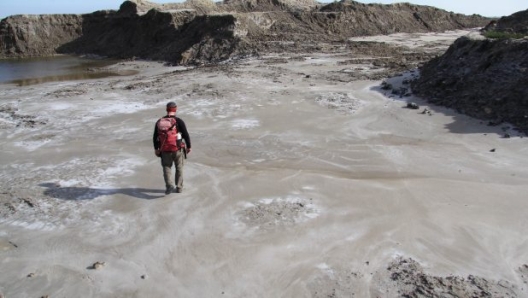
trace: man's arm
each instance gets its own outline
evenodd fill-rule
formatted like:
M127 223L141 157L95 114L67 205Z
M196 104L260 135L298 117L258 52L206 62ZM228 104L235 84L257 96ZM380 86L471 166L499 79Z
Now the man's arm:
M153 135L153 140L154 152L157 157L160 157L161 155L160 148L160 142L158 136L158 132L157 125L158 127L158 122L156 122Z
M179 118L177 118L178 124L178 128L186 144L187 152L188 154L191 150L191 139L186 127L185 122Z
M160 149L160 143L158 137L157 121L154 128L153 139L153 145L155 150Z

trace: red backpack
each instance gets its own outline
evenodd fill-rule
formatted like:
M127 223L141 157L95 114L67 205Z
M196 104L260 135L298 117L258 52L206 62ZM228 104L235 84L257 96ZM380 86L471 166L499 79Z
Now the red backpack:
M178 135L179 135L177 127L177 122L175 118L171 117L164 117L159 120L157 124L158 132L158 138L160 142L160 151L165 152L171 152L178 151L180 148L179 143L182 143L178 139Z

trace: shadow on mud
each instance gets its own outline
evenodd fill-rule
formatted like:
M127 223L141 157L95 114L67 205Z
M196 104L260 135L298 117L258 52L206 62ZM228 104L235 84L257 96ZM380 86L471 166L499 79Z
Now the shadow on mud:
M161 189L129 188L100 188L78 187L62 187L54 183L43 183L38 185L47 188L44 192L44 195L55 198L66 200L91 200L101 196L104 196L120 194L146 200L163 198L165 190Z

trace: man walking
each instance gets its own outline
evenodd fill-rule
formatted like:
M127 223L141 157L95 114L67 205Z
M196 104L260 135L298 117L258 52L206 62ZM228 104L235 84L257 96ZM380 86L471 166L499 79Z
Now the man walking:
M159 119L156 123L153 136L153 143L156 156L161 157L161 162L166 189L165 194L169 194L175 190L177 193L181 193L183 189L183 173L184 157L191 152L191 140L184 121L176 117L177 106L175 102L169 102L166 106L167 115ZM175 178L176 188L171 180L172 172L172 163L176 164Z

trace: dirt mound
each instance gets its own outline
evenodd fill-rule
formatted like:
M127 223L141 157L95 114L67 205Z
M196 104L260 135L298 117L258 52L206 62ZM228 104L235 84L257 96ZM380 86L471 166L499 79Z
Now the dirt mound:
M313 204L311 199L303 198L294 198L288 197L286 198L270 198L261 200L255 203L250 203L237 213L238 220L250 229L258 229L265 230L290 226L317 216L318 212Z
M354 36L385 34L397 32L418 32L441 31L483 26L490 20L477 15L469 16L451 13L431 7L406 4L396 5L366 5L351 1L344 1L323 6L311 0L227 0L221 3L216 3L210 0L191 0L183 3L157 4L142 0L124 1L118 11L100 11L80 16L68 16L58 15L33 17L23 16L5 18L0 24L0 57L18 57L51 55L56 53L75 54L92 54L117 58L136 58L168 61L177 64L191 64L212 63L265 52L280 52L285 50L312 51L319 49L319 43L343 42Z
M147 13L150 9L159 9L162 7L158 4L147 1L141 0L130 0L132 1L127 1L123 2L119 9L120 13L125 14L129 14L133 15L135 14L139 14L139 15Z
M311 297L405 297L409 298L428 297L436 298L445 297L523 297L524 288L505 280L497 280L471 275L464 277L454 275L444 276L437 276L426 272L420 263L410 258L397 257L385 265L382 265L370 275L362 274L362 268L355 266L351 267L343 264L331 266L322 263L308 281L308 287L311 292ZM528 268L524 264L519 270L518 274L523 274L521 270ZM372 266L369 261L364 266ZM368 289L363 288L365 284L369 285Z
M161 12L155 9L149 10L145 15L129 14L128 9L103 19L94 15L86 16L83 25L83 36L69 43L62 45L56 51L60 53L91 54L120 58L139 58L153 60L162 60L180 64L201 63L212 63L225 60L237 55L243 55L251 52L251 48L245 45L243 40L235 36L233 29L237 20L231 15L198 15L193 11L186 10L173 13Z
M521 34L528 35L528 10L524 10L513 14L509 16L502 17L497 21L493 21L484 28L483 31L493 31L511 33L516 33Z
M364 4L353 1L345 0L340 2L336 2L323 6L318 12L324 13L334 26L330 27L336 32L344 33L349 32L354 36L373 35L388 34L402 32L418 32L441 31L478 27L482 26L483 17L476 15L469 16L452 13L434 7L426 6L414 5L407 3L402 3L389 5L373 4Z
M412 259L398 258L391 263L384 272L383 269L375 274L373 281L373 292L380 291L384 297L521 297L515 292L518 290L514 285L507 281L495 281L471 275L466 278L455 276L442 277L429 275L425 273L421 265Z
M0 23L0 58L39 56L48 56L56 54L56 49L58 45L64 44L72 41L78 38L82 35L81 25L83 21L83 16L79 15L17 15L3 19Z
M487 120L493 125L505 122L512 124L524 132L528 134L528 78L525 73L528 66L528 40L524 39L515 40L509 39L494 40L490 39L474 39L467 37L462 37L455 42L443 56L434 59L424 65L421 69L421 76L416 80L412 82L412 89L418 95L435 104L446 106L473 117Z

